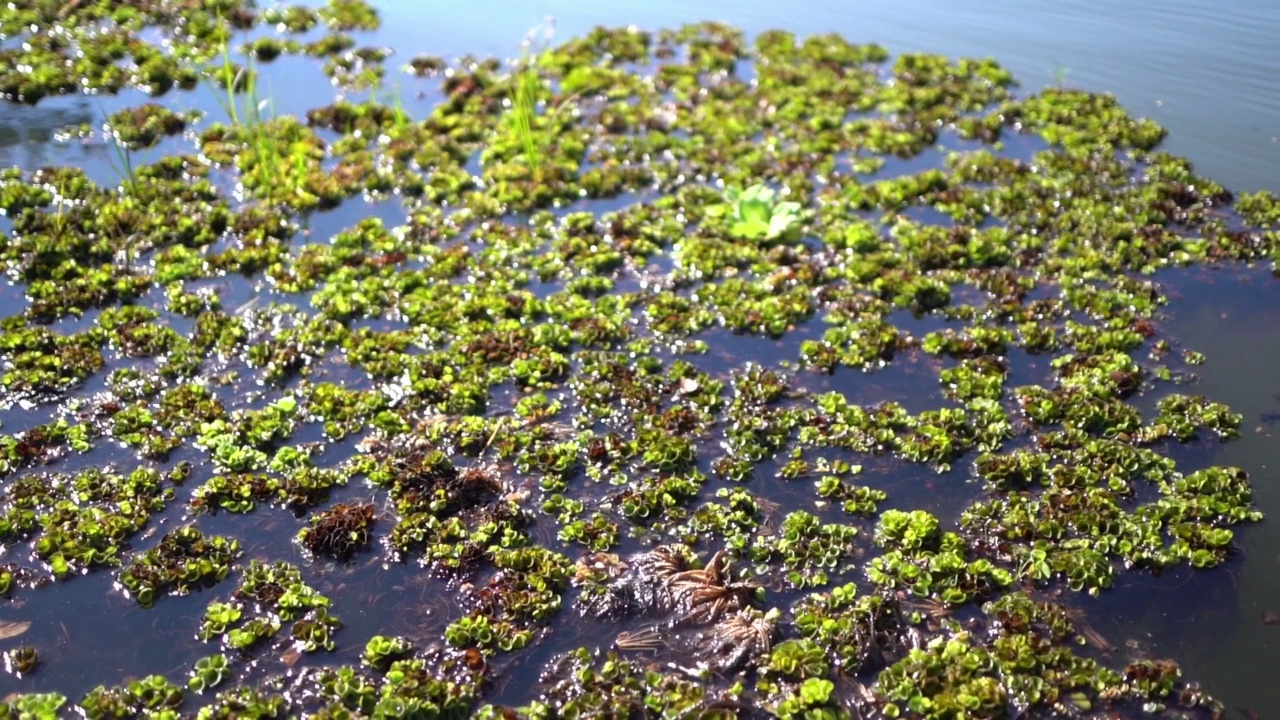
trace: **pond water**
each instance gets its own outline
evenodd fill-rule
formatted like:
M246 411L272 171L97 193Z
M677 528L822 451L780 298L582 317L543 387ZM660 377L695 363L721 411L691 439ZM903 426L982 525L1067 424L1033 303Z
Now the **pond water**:
M830 3L822 0L611 3L583 0L532 3L480 0L447 6L409 1L376 3L384 23L372 39L398 51L388 67L419 53L513 57L528 30L553 16L556 42L583 35L596 25L670 28L701 19L721 20L753 34L775 27L805 34L835 32L856 43L879 43L895 54L914 51L994 58L1013 73L1027 93L1053 84L1114 93L1133 114L1152 118L1170 132L1162 147L1192 160L1198 173L1237 191L1280 188L1280 55L1273 48L1280 31L1280 10L1267 0L1243 0L1212 9L1197 2L995 2L976 7L944 0ZM1075 597L1093 627L1116 647L1107 657L1116 663L1143 657L1171 657L1225 705L1269 711L1280 707L1280 684L1270 677L1280 645L1280 627L1263 626L1262 613L1280 609L1280 537L1272 520L1235 531L1241 553L1213 571L1126 576L1099 598ZM1264 422L1280 405L1280 285L1266 268L1229 267L1162 271L1154 278L1170 290L1172 300L1156 319L1161 332L1208 357L1188 391L1226 403L1245 416L1240 440L1168 449L1188 469L1210 465L1238 465L1252 476L1255 503L1270 518L1280 518L1280 494L1269 476L1280 461L1280 426ZM0 673L0 693L57 690L76 700L93 686L158 672L180 682L193 658L210 651L192 638L208 600L228 595L226 587L144 612L112 586L116 572L99 572L23 595L11 617L34 624L26 638L42 650L42 668L20 682ZM366 554L350 565L308 564L307 580L337 600L347 638L396 633L417 638L435 637L459 614L452 588ZM121 158L104 143L54 140L55 133L75 125L100 126L104 115L146 99L134 90L116 96L51 98L34 107L0 104L0 166L78 165L99 184L119 182ZM858 370L802 375L796 384L813 393L840 391L864 405L894 399L912 414L942 405L935 362L913 349L869 380ZM949 527L971 493L964 467L941 475L925 468L869 460L866 475L881 479L895 506L930 509ZM245 556L310 562L292 540L304 523L281 510L243 516L226 513L200 519L202 531L246 538ZM285 57L274 62L265 81L274 111L298 114L333 101L335 93L312 59ZM363 203L356 199L315 215L299 237L326 236L373 215L394 227L406 214L397 202ZM714 348L690 362L711 374L742 357L768 358L779 342L712 329L701 336ZM202 282L222 293L224 307L251 310L266 298L305 305L315 296L281 293L266 283L232 284L215 277ZM507 680L489 699L519 704L530 700L528 679L560 643L526 654L502 669ZM808 502L790 483L765 478L752 489L790 510ZM172 108L202 108L220 119L218 94L203 86L163 101ZM90 457L60 461L59 470L134 461L131 451L105 444ZM561 613L552 634L587 640L615 630ZM6 410L5 432L31 427L58 414L53 405ZM1044 360L1020 355L1012 385L1045 382ZM371 387L358 371L324 366L309 379ZM190 147L190 139L170 139L129 159L135 166ZM354 483L333 493L335 502L388 501L387 495ZM913 319L903 310L891 320L920 337L945 325L935 317ZM332 662L334 658L291 656L284 666L266 658L259 669L275 672ZM0 288L0 315L17 314L25 306L20 287ZM492 413L509 409L521 395L510 384L495 387ZM406 111L415 116L440 98L431 94L404 97ZM184 508L171 507L156 516L162 533L183 520ZM363 645L342 643L336 661L354 664ZM788 342L822 337L818 322L797 329ZM353 455L354 442L331 443L324 457ZM64 317L50 327L72 333L88 321ZM89 379L82 393L103 391L105 371ZM351 324L386 329L400 322L380 318ZM292 437L299 442L321 440L314 426ZM533 531L554 546L554 524ZM237 387L227 391L228 401L253 395ZM199 459L188 446L170 460ZM186 334L193 324L176 318L171 326ZM147 300L163 305L163 293L153 288ZM783 593L771 599L788 604L799 595Z

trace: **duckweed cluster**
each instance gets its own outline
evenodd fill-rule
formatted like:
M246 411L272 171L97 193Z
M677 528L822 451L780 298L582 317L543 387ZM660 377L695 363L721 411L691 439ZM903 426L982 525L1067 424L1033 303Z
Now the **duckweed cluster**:
M120 4L13 2L0 11L0 94L15 102L135 89L166 101L204 82L219 89L223 113L178 113L152 100L104 117L104 135L124 160L118 185L97 185L75 167L14 168L0 172L0 267L24 296L22 309L1 320L0 534L4 603L18 605L84 573L110 573L141 614L160 602L194 606L187 674L150 675L69 697L22 684L46 662L31 645L3 653L16 690L0 703L0 717L51 717L72 707L87 717L739 717L1114 717L1176 710L1183 717L1219 717L1222 709L1164 659L1117 665L1084 642L1073 593L1102 594L1121 574L1219 566L1234 553L1237 526L1261 519L1242 470L1210 465L1212 444L1236 436L1241 416L1184 387L1201 356L1162 333L1160 268L1280 257L1280 200L1266 192L1238 198L1158 147L1164 131L1104 96L1063 88L1016 94L1012 76L992 60L954 60L772 30L752 38L713 22L660 31L601 28L538 53L534 64L419 55L397 70L387 49L364 45L380 16L365 0L266 8L236 0ZM364 638L338 621L363 605L340 580L367 567L403 574L401 609L427 601L438 613ZM255 90L283 55L317 56L343 97L295 116L275 113ZM427 102L408 104L382 86L397 71ZM952 506L919 509L926 482L947 485ZM336 228L332 207L369 215ZM604 643L570 626L602 624ZM134 163L133 152L161 148L154 162Z

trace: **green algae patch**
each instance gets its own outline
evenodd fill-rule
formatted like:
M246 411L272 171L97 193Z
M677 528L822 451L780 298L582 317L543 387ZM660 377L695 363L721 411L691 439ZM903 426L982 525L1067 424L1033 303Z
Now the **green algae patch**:
M1238 198L1157 147L1164 131L1105 96L1060 88L1022 94L997 62L914 54L891 58L881 47L770 30L754 38L713 22L656 32L602 28L512 61L411 55L402 81L429 102L406 104L381 48L359 45L380 21L369 3L336 0L318 8L203 2L147 5L12 3L0 13L0 71L0 94L31 104L49 95L141 89L156 96L206 82L223 103L217 122L152 101L110 113L103 138L119 149L119 184L101 187L76 168L14 168L0 173L0 265L15 283L16 310L0 322L0 544L0 593L16 608L92 573L111 573L139 629L154 605L190 609L180 672L98 682L74 704L87 716L580 717L609 707L617 716L802 717L1216 716L1222 710L1169 660L1115 661L1075 607L1133 575L1218 567L1237 553L1236 532L1260 519L1245 472L1213 463L1214 446L1238 435L1241 415L1186 386L1202 356L1159 327L1169 290L1151 277L1159 268L1277 258L1275 196ZM309 56L345 93L299 114L279 113L263 89L282 55ZM20 685L0 715L51 716L71 700ZM3 657L16 678L68 660L23 645Z

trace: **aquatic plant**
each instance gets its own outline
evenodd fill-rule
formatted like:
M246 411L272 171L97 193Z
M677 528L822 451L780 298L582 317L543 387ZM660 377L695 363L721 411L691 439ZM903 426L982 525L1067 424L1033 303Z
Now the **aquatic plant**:
M374 30L378 28L380 22L376 8L361 0L329 0L325 5L316 10L315 15L322 20L331 28L335 30Z
M200 693L207 689L215 688L230 676L229 663L227 656L222 654L215 654L197 660L193 667L187 684L188 688L195 692Z
M367 665L377 668L382 668L387 666L392 662L408 655L412 647L408 640L400 637L389 637L377 635L369 639L361 660Z
M3 659L6 672L22 678L35 670L40 661L36 649L29 645L21 645L3 652Z
M182 688L169 682L164 676L151 675L128 682L127 686L107 688L101 685L88 692L77 704L88 718L101 719L127 716L131 714L146 714L163 717L176 716L176 711L185 702Z
M702 710L711 710L715 701L704 684L675 672L647 671L639 664L611 653L597 658L585 647L564 654L554 662L544 695L528 708L529 714L567 716L580 715L602 707L612 708L620 712L645 712L657 715L676 715Z
M153 103L147 103L137 107L125 109L112 114L106 120L106 128L118 144L127 149L149 148L155 145L161 137L179 134L185 129L190 116L176 113L160 105Z
M219 52L219 62L204 71L221 92L219 102L231 123L229 127L215 125L202 135L201 142L206 154L231 159L241 168L240 179L246 190L266 199L305 209L336 203L336 197L316 175L322 145L295 119L287 116L275 117L271 97L262 97L258 83L259 73L252 63L242 66L232 61L229 45L224 41Z
M299 532L299 540L311 553L327 555L339 560L345 560L370 542L370 529L374 521L374 506L370 504L359 505L339 503L324 513L312 517L310 527L305 528Z
M539 178L542 160L538 142L534 137L533 130L537 93L537 89L540 84L536 68L536 61L530 58L522 60L524 68L520 73L510 121L513 129L522 145L525 159L534 178Z
M231 605L215 602L208 606L197 634L202 640L207 640L220 635L227 631L228 626L240 619L242 613L240 609Z
M67 701L67 697L59 693L29 693L8 697L0 706L0 712L12 717L25 718L37 718L41 720L56 718L59 710Z
M239 540L218 536L207 537L194 527L188 526L168 532L155 547L137 555L131 564L120 573L119 580L122 587L128 591L142 607L151 607L162 592L171 591L176 594L185 594L193 590L214 585L228 575L231 561L240 554Z
M731 222L729 232L734 237L746 240L776 240L786 237L801 221L801 203L779 200L777 191L762 184L756 184L743 189L739 187L730 187L726 190L723 204L710 206L706 213L712 217L727 217Z
M840 562L854 554L852 542L858 533L856 528L839 524L823 524L817 516L800 509L788 514L782 523L780 533L773 537L757 536L751 555L755 561L765 561L779 556L786 570L786 580L793 587L821 586L829 582L829 572L840 572Z

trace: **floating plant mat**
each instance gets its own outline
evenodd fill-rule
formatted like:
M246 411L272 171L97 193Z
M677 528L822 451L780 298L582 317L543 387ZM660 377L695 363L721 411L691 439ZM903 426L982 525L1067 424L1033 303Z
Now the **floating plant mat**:
M1208 571L1232 557L1236 526L1260 519L1244 472L1212 464L1215 445L1236 435L1241 417L1188 384L1202 355L1162 332L1160 267L1273 260L1280 207L1268 193L1237 198L1157 147L1164 131L1102 96L1061 88L1021 94L995 61L887 54L878 46L698 24L671 31L599 30L511 61L396 56L371 44L378 12L356 0L275 9L227 0L123 3L13 2L0 12L0 90L16 103L58 102L61 93L152 93L153 99L102 108L107 126L66 129L116 158L110 183L71 165L15 168L0 175L0 262L22 295L0 326L0 471L3 715L172 716L452 716L1111 717L1163 712L1214 718L1223 711L1168 659L1125 659L1081 609L1130 577ZM324 72L340 87L340 99L294 116L276 111L266 86Z

